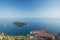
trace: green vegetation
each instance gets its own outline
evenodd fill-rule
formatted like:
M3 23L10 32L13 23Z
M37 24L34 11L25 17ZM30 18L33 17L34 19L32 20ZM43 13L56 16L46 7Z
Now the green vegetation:
M4 36L2 40L8 40L8 38L4 38Z
M17 38L15 38L15 40L20 40Z
M57 35L60 36L60 33Z
M22 27L27 27L29 25L26 23L18 22L14 22L15 25Z
M26 38L15 38L15 40L28 40L28 38L24 37Z

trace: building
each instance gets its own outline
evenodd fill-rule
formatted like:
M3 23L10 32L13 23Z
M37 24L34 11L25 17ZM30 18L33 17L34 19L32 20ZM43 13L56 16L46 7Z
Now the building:
M7 39L10 40L15 40L15 38L13 37L8 36Z
M36 38L33 40L50 40L48 39L53 40L55 39L55 34L48 31L42 30L38 30L34 31L31 31L30 34L30 38Z

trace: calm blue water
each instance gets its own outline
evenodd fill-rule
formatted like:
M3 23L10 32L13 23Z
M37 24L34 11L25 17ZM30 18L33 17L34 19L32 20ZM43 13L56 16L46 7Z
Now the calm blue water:
M25 35L29 34L30 31L35 30L48 30L55 33L59 33L60 31L60 19L44 19L32 18L27 18L21 19L15 18L17 19L0 19L0 32L4 32L6 34L15 36L18 35L22 35L27 36ZM12 23L16 21L25 22L29 24L30 25L26 28L17 27L17 26ZM3 25L6 24L6 26Z

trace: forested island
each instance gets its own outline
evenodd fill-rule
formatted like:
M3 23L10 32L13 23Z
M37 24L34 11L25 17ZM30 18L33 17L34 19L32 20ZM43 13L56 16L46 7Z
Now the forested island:
M27 27L29 24L22 22L16 22L18 21L14 22L14 24L20 27Z

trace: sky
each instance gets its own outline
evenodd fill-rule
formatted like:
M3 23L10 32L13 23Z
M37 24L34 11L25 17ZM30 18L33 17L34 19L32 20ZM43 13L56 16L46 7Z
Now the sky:
M0 0L0 18L60 18L60 0Z

